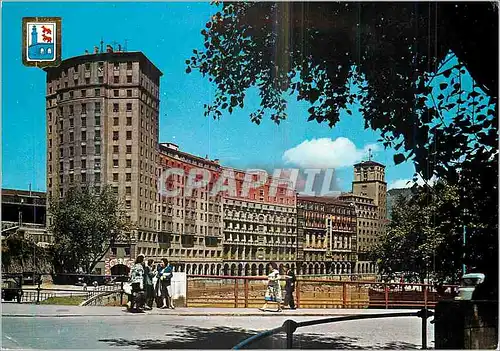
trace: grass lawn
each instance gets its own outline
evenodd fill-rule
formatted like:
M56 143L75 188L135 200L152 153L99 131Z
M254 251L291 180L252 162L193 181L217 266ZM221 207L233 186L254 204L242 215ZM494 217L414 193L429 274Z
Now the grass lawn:
M84 301L85 301L85 298L81 296L61 296L57 297L50 297L45 300L41 301L40 300L40 304L51 305L78 305Z

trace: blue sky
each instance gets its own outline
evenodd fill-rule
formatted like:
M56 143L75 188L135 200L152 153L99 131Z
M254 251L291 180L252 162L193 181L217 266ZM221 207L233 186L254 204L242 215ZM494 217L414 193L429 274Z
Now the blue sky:
M185 60L191 56L192 50L203 46L203 38L200 33L215 8L207 3L28 3L3 3L2 44L2 187L27 189L31 182L33 190L45 190L46 137L45 128L45 74L42 70L23 66L21 56L21 29L22 17L46 16L62 16L62 32L63 59L84 54L85 49L90 50L103 38L106 45L116 41L123 45L126 38L128 51L142 51L164 74L160 84L160 142L176 142L183 151L212 158L219 158L224 165L242 168L273 168L292 167L297 164L307 166L311 156L318 156L317 148L321 146L326 162L341 165L337 170L338 183L342 191L349 191L352 178L352 163L366 157L366 150L376 144L379 134L363 128L364 122L360 115L343 115L340 122L332 130L325 124L307 121L307 103L298 103L292 97L288 110L289 120L277 126L267 119L260 126L250 123L249 114L258 107L259 101L253 93L248 95L244 109L223 117L219 122L203 117L203 104L211 102L214 92L208 81L196 72L185 74ZM412 163L393 166L393 150L384 151L379 144L373 159L386 165L386 180L389 184L411 178L414 170Z

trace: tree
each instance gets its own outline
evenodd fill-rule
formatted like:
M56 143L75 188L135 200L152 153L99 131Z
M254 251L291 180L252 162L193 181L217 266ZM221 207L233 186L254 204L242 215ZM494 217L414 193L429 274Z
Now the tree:
M421 282L428 277L432 277L441 281L452 282L457 282L461 272L464 250L460 239L462 235L462 228L460 224L460 209L455 205L460 198L459 189L443 182L439 182L433 186L415 187L410 198L398 196L392 210L392 220L387 231L376 246L370 251L369 256L372 260L377 261L382 272L388 274L395 272L413 272L417 273Z
M252 87L259 88L261 107L249 116L257 125L267 112L276 123L286 118L287 93L296 95L297 99L311 102L308 120L335 126L344 110L348 116L356 106L365 119L365 127L379 131L385 147L400 150L394 159L396 164L409 160L414 161L416 172L426 180L436 176L458 187L463 195L456 204L464 210L458 221L469 228L471 239L467 255L492 276L497 277L498 232L498 5L492 2L433 3L369 2L287 3L241 2L223 4L201 32L205 41L203 50L193 50L194 54L187 62L187 74L196 69L214 84L216 91L214 101L206 106L205 115L220 118L224 112L243 107L246 93ZM467 87L463 78L469 71L474 81L472 87ZM450 67L452 58L457 62Z
M98 262L100 262L113 244L119 240L129 240L128 232L129 226L123 209L116 195L110 187L105 187L98 193L94 193L88 188L83 189L73 188L68 191L62 200L50 202L50 214L52 218L51 230L54 236L54 247L55 261L54 265L57 271L74 272L81 267L85 273L91 273Z

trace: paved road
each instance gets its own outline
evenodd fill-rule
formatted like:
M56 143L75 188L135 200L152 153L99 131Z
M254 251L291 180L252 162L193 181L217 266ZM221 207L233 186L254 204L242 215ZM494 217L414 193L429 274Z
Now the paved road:
M153 314L138 314L116 313L117 309L110 310L111 316L99 315L103 308L88 308L89 314L79 316L66 306L49 306L53 309L49 314L46 306L22 306L22 310L16 314L13 306L9 305L7 311L4 304L2 314L2 349L197 349L229 349L242 340L258 332L279 326L287 319L298 321L317 319L322 317L302 316L288 316L286 312L280 315L267 314L266 318L252 311L243 316L230 316L231 309L224 315L221 309L205 311L189 309L181 309L169 312L164 311ZM295 347L314 349L360 349L371 348L404 349L419 348L421 340L420 319L409 317L389 319L351 321L300 328L296 333ZM284 348L284 336L278 336L255 345L255 348ZM428 338L429 346L433 346L433 328L429 323ZM24 309L30 307L33 314L44 312L46 317L33 317ZM328 310L338 314L343 310ZM54 315L68 313L65 317Z

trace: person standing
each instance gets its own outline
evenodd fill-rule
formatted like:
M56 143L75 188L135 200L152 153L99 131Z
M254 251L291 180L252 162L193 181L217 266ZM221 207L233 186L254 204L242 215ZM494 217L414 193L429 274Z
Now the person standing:
M262 311L266 311L268 306L269 301L277 304L277 312L282 312L281 305L282 295L279 277L280 278L278 267L274 261L269 263L270 272L268 276L267 287L265 295L265 302L262 308L259 309Z
M168 259L163 258L161 264L160 270L158 271L157 275L160 286L160 294L161 300L163 304L160 308L165 309L169 308L174 309L173 300L172 302L172 297L169 293L170 288L171 284L171 280L173 276L173 267L169 263Z
M144 278L145 296L146 304L145 309L150 310L152 310L154 295L153 278L155 274L153 271L153 259L148 259L147 262L148 263L144 265Z
M127 304L127 306L131 312L137 312L141 310L143 306L143 300L144 278L144 268L143 264L145 256L141 254L137 256L137 257L133 266L131 270L130 276L131 286L131 296L130 300Z
M295 274L288 264L286 264L285 267L285 272L286 276L285 277L286 281L285 288L285 295L284 304L289 306L291 310L296 310L293 294L295 287L296 278Z

